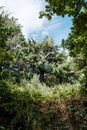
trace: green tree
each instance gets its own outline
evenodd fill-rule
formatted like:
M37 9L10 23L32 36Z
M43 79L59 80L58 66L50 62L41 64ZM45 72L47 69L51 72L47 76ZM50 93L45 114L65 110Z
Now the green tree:
M41 42L35 42L34 40L26 42L26 44L22 44L22 45L18 47L17 54L18 57L16 57L15 62L16 64L14 65L15 73L14 72L16 78L20 81L24 80L22 79L29 80L36 74L38 75L41 83L43 82L51 86L56 84L67 83L72 83L76 82L76 76L71 66L70 65L70 61L68 61L68 57L64 52L60 52L58 46L54 45L53 40L47 37L45 37L45 39Z
M5 12L4 11L2 7L0 10L1 11L0 14L0 79L8 79L8 78L10 75L10 67L13 62L13 58L14 59L16 55L15 50L19 43L18 40L20 36L24 37L23 36L21 32L21 28L19 24L18 24L16 19L12 17L10 18L8 14Z
M73 56L75 60L77 67L78 67L77 70L81 70L81 73L84 73L83 80L85 86L87 86L87 9L83 10L82 11L76 19L73 19L73 26L71 30L71 32L68 37L64 44L65 46L69 51L71 56Z
M48 19L52 19L51 18L55 13L58 16L66 16L64 15L72 16L72 21L73 27L71 28L71 32L68 37L66 41L63 42L63 47L65 44L65 47L69 50L70 54L70 56L76 57L75 60L77 64L75 65L78 66L78 70L82 69L81 70L81 75L83 71L83 75L84 73L83 79L84 85L87 86L87 57L86 59L87 55L87 30L86 32L87 28L87 1L85 0L72 0L74 1L68 0L46 0L45 12L40 12L40 17L46 16Z

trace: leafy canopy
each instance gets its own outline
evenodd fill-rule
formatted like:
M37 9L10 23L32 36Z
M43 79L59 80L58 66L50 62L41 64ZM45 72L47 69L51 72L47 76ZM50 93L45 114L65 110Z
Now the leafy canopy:
M87 55L87 1L85 0L71 0L73 1L69 0L46 0L45 12L40 12L40 17L46 16L50 21L51 17L55 14L60 16L66 16L64 15L72 16L72 23L73 25L71 29L71 32L68 37L66 41L63 40L63 46L64 46L69 50L70 54L70 56L76 57L75 61L77 62L76 66L78 66L78 70L82 69L84 75L84 79L86 79L82 81L85 82L85 86L87 86L87 57L86 59Z
M86 8L87 4L86 4L85 0L45 0L46 2L45 11L41 11L40 14L40 18L44 16L46 16L50 21L51 18L54 14L59 15L64 17L66 15L76 17L79 15L82 9L82 8Z
M16 56L15 49L18 44L18 41L19 37L23 37L23 34L22 36L20 25L18 24L16 19L12 17L10 18L8 14L4 12L3 8L0 8L0 79L7 79L9 77L10 73L10 67L13 62L13 60L15 57Z

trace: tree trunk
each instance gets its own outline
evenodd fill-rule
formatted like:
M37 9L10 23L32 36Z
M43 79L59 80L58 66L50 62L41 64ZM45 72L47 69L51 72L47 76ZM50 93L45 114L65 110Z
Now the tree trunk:
M45 82L44 81L44 71L40 71L40 77L39 78L41 83Z

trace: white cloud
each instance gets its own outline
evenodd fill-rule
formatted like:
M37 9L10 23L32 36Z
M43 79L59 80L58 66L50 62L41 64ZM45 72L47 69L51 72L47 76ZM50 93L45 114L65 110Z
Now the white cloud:
M40 28L38 28L40 29L35 32L32 32L34 33L29 35L29 36L36 39L41 39L37 37L41 37L43 39L47 34L50 38L50 34L54 33L57 33L55 32L59 30L56 30L59 28L60 30L61 25L62 27L62 22L61 21L57 19L57 16L56 19L54 18L50 21L49 21L46 19L45 18L44 23L42 27ZM53 34L53 35L54 35L55 34ZM52 35L51 36L52 38Z
M49 37L53 37L55 41L55 43L58 43L58 41L60 42L62 38L66 38L69 31L69 29L71 25L68 23L70 23L70 19L67 18L69 17L64 18L64 19L60 17L54 16L52 20L50 21L49 22L46 18L40 19L39 18L39 12L43 9L45 5L44 0L0 0L0 6L5 6L7 11L13 16L16 18L18 18L19 24L20 24L24 27L22 27L22 31L26 38L33 38L37 40L42 40L47 34Z
M43 28L42 31L42 35L48 35L50 31L51 32L53 30L57 30L55 29L61 27L62 23L63 22L58 21L58 19L55 20L54 18L50 21L46 22L46 23Z
M39 10L40 12L43 7L43 2L42 2L39 0L0 0L0 4L1 6L5 6L8 11L12 13L12 15L16 18L18 18L19 23L23 26L22 30L24 35L25 35L25 37L29 36L27 35L38 30L42 30L40 29L42 28L44 23L44 19L40 19L38 18L39 16Z

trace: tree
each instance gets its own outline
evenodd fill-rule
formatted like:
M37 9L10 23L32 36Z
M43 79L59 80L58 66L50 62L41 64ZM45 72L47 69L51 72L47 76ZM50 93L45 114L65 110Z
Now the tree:
M32 78L34 74L36 74L40 76L40 81L43 82L44 82L44 74L48 72L49 71L48 64L48 60L51 56L52 58L52 54L55 48L54 46L53 48L53 40L48 38L49 37L46 37L43 42L39 43L33 40L34 39L30 40L24 44L20 44L22 45L20 46L16 49L17 55L17 57L15 59L16 63L15 61L14 68L15 68L17 73L17 78L18 76L20 81L22 79L30 79ZM20 75L21 75L21 79L20 79Z
M12 32L13 32L12 28L8 28L8 26L6 26L6 22L5 21L9 19L7 17L9 16L5 15L4 14L2 11L0 14L0 78L2 78L5 70L4 67L6 62L9 62L7 60L9 56L9 60L11 58L11 54L10 56L8 51L6 51L7 49L6 40L7 42L8 37L10 37Z
M73 56L78 67L78 70L81 70L81 74L83 71L84 75L84 79L86 80L83 80L85 86L87 86L87 30L86 32L87 28L87 21L86 23L87 19L87 9L83 10L82 11L76 19L73 19L73 26L71 30L71 32L68 37L66 41L64 43L65 47L69 50L71 56Z
M83 70L84 78L85 80L82 81L86 84L84 85L87 86L87 57L86 59L87 55L87 30L86 32L87 28L87 1L85 0L77 0L79 1L73 0L74 1L66 0L61 0L63 1L57 0L46 0L47 4L45 7L45 12L40 12L40 17L46 16L48 19L52 19L50 18L55 14L61 16L66 16L64 15L72 16L72 20L73 26L71 29L71 32L68 37L66 41L62 40L65 42L62 43L63 45L64 46L69 50L70 54L70 56L76 57L77 61L76 67L77 66L78 66L78 70L82 69L81 74Z
M4 12L3 8L0 9L1 10L0 15L0 79L8 79L8 78L10 75L10 67L13 62L13 58L14 59L16 55L14 54L16 54L15 51L16 45L17 47L19 43L17 42L19 41L17 41L21 34L22 38L23 36L21 32L20 25L18 24L16 19L12 17L10 19L8 14Z
M69 61L68 63L68 58L66 54L63 52L59 52L59 47L55 45L54 46L53 40L47 37L45 37L45 39L41 42L37 42L33 40L31 41L29 40L24 46L22 43L21 47L20 45L17 51L17 56L15 60L16 61L14 65L15 72L14 75L19 81L20 83L23 79L28 80L30 80L34 75L35 74L39 75L40 82L43 83L43 82L51 86L56 84L67 83L74 83L74 80L76 83L76 76L70 65Z

